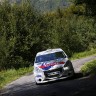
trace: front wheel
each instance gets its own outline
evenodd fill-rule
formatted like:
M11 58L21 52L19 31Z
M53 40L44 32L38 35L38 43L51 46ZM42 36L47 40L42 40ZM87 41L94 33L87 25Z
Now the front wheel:
M35 84L38 85L39 85L38 81L37 83L35 79Z
M72 79L75 78L75 72L73 68L72 71L72 75L70 76Z

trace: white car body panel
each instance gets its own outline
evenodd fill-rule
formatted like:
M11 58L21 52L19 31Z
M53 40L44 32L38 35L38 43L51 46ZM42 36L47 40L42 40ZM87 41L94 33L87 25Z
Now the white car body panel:
M37 53L36 57L43 55L54 53L59 52L63 52L63 53L66 57L65 58L61 58L53 60L41 62L36 63L35 61L34 64L34 69L33 73L34 71L34 76L36 83L39 83L37 84L42 83L43 83L56 80L61 79L63 79L69 77L73 74L72 72L74 70L70 70L69 66L65 66L65 65L68 60L68 58L66 54L62 49L58 48L59 49L51 49ZM69 75L67 74L72 73L71 75ZM63 77L63 75L67 75L66 76Z

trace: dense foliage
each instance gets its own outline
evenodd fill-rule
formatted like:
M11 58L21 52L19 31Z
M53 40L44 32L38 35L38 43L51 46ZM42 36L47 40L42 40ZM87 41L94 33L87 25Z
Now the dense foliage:
M26 3L18 5L14 4L15 5L11 5L8 3L2 3L0 6L0 40L1 38L0 43L1 47L0 48L0 70L3 66L3 68L8 68L14 67L16 68L24 66L29 66L32 62L33 64L34 57L37 52L46 48L48 48L50 40L50 33L48 33L48 31L47 26L48 26L46 21L44 20L42 16L38 15L31 6L30 4L26 4Z
M85 12L84 6L77 6L73 5L64 10L59 8L58 9L58 10L53 12L42 14L37 13L31 5L30 3L25 2L18 4L11 4L7 2L0 4L0 69L15 68L26 67L33 63L36 53L39 51L45 50L49 48L55 48L60 47L70 56L75 53L78 52L84 51L88 49L95 48L96 46L96 23L94 19L94 17L86 17L86 16L82 14L80 14Z
M91 16L96 15L96 0L74 0L74 2L76 5L80 5L85 4L86 6L86 15L90 15Z

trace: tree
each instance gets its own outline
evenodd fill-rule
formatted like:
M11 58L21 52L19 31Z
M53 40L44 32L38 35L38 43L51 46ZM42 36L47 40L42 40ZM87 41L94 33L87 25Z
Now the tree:
M27 2L23 2L19 4L13 3L11 6L11 4L7 2L3 2L0 7L0 40L1 38L0 43L2 47L0 49L0 65L1 69L13 68L27 67L34 62L34 59L37 52L40 51L44 50L48 48L49 48L50 40L50 33L48 31L47 23L45 19L39 14L37 14L36 10L33 8L31 4Z
M75 0L75 3L76 5L81 4L86 4L86 14L88 15L92 15L92 16L96 15L96 0Z

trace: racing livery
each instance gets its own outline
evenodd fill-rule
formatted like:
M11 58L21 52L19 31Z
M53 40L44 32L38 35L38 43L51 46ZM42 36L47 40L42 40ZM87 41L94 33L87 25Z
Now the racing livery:
M62 79L73 76L74 74L74 70L71 62L68 58L68 57L64 51L62 49L58 48L59 49L49 49L45 51L39 52L37 53L34 64L34 69L33 73L34 71L34 76L36 84L44 83L47 82L56 80L61 79Z

